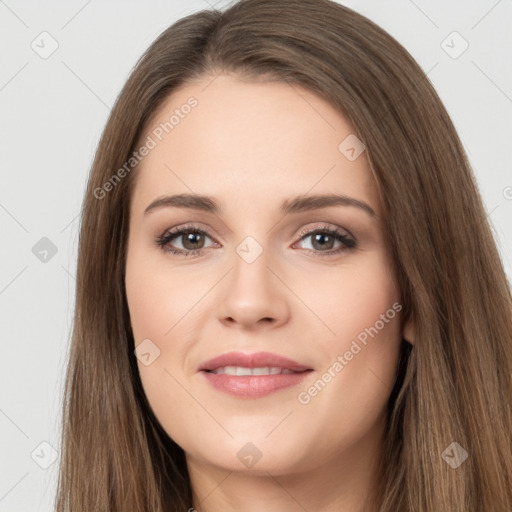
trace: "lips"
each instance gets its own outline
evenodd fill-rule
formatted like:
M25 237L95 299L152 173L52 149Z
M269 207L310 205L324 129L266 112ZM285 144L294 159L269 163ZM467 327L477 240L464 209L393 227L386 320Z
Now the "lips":
M230 352L216 357L207 361L200 366L198 371L216 371L228 367L233 367L253 369L269 368L271 370L276 368L283 370L287 370L295 373L313 369L301 364L296 361L286 358L277 354L266 352L262 352L247 354L240 352ZM277 373L275 370L272 372Z
M312 373L313 369L296 361L272 353L264 352L249 354L238 352L231 352L211 359L202 364L197 371L205 377L207 383L217 390L238 398L260 398L286 388L298 385Z

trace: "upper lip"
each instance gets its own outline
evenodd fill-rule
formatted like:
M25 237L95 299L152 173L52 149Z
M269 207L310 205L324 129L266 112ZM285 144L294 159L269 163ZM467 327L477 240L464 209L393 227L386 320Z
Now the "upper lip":
M307 370L311 370L311 368L288 358L269 352L260 352L247 354L240 352L229 352L213 358L205 362L199 367L199 371L213 370L227 366L237 366L249 368L278 367L298 372Z

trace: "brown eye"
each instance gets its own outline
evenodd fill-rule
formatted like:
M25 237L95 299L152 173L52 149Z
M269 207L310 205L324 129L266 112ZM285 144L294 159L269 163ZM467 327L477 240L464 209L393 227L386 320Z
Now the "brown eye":
M156 240L157 245L161 247L162 250L178 254L187 255L191 253L197 255L201 254L203 249L205 249L205 237L210 238L204 230L192 227L183 227L174 229L165 233ZM171 243L177 240L182 244L182 248L172 246Z
M190 233L179 235L182 240L182 244L186 250L192 250L201 249L204 244L204 234L198 234L194 232L190 232Z
M327 226L307 231L301 233L301 241L311 238L311 248L305 248L307 250L315 255L322 256L327 256L340 253L342 251L356 247L356 241L348 235L335 229L334 229ZM336 242L341 244L338 248L334 249Z

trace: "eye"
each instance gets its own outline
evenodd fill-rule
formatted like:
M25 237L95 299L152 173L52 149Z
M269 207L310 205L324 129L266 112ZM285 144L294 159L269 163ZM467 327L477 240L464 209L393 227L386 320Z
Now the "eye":
M333 255L356 247L356 240L349 235L337 229L330 228L330 227L326 225L321 227L302 231L299 236L301 236L301 241L311 238L311 245L313 249L306 249L315 256L320 256L320 257ZM335 250L331 250L336 241L342 245Z
M163 251L186 256L192 253L195 257L203 253L205 237L210 238L203 229L192 226L184 226L167 231L159 237L157 238L156 243ZM183 249L175 248L170 245L170 242L176 239L181 239L182 243Z
M156 239L156 243L163 251L183 256L193 255L194 256L200 256L204 251L205 238L210 238L206 231L193 225L170 229ZM326 225L316 228L302 231L299 235L301 237L298 243L312 237L312 249L306 249L309 253L320 257L333 255L357 247L355 239L340 230L331 228ZM173 247L171 244L176 239L181 239L182 248ZM337 242L342 246L334 250L332 246Z

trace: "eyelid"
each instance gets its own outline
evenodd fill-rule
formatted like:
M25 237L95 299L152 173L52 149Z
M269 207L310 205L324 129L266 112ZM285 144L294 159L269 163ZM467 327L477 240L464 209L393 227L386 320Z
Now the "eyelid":
M304 228L295 236L301 238L305 235L310 235L315 233L318 231L322 232L325 231L344 231L347 236L355 240L355 238L350 231L345 228L338 226L330 226L327 222L323 222L322 226L312 227L314 228L308 227Z

